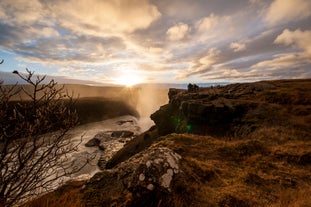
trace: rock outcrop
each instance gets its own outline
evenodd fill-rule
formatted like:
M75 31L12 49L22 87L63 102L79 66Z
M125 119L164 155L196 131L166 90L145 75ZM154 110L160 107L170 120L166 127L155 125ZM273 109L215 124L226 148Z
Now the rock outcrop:
M86 185L85 189L85 199L90 201L94 206L111 206L111 202L118 206L169 206L170 200L169 195L174 187L173 183L178 179L187 179L180 169L180 162L181 156L167 148L152 147L147 150L140 152L111 170L97 173Z
M279 89L276 82L263 81L263 82L239 84L235 84L224 86L219 86L207 88L201 88L194 92L193 91L177 89L170 89L168 94L169 98L169 103L163 106L150 117L155 123L158 128L161 135L172 133L172 132L181 133L185 132L199 134L209 134L215 136L231 136L233 135L242 136L253 131L257 127L254 123L256 117L251 117L247 116L251 110L260 114L266 110L281 111L280 107L274 105L277 101L286 103L298 99L297 94L292 94L293 97L286 95L287 99L283 100L286 97L279 97L279 101L275 95L274 101L270 94L278 93ZM272 101L266 101L270 99Z
M105 166L101 165L100 166L101 169L110 169L117 165L118 164L128 159L132 156L144 150L152 145L152 144L159 136L157 129L155 127L151 127L149 130L139 135L135 136L132 140L125 144L123 148L113 155L109 161L107 161Z

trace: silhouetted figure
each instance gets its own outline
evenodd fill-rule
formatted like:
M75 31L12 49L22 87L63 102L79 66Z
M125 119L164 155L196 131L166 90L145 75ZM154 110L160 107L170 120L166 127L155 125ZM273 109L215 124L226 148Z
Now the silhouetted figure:
M189 83L188 86L188 92L195 92L199 90L199 86L198 86L195 84L193 84Z
M187 87L188 88L188 92L191 92L193 89L193 84L189 83Z

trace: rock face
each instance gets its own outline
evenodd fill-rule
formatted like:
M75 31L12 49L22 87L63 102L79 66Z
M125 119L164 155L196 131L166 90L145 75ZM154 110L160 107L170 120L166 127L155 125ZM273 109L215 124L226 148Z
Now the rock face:
M132 156L142 151L148 147L159 137L157 129L156 130L153 126L152 128L145 132L139 135L135 136L132 140L125 144L123 148L113 155L109 161L105 162L106 164L101 163L101 165L99 165L101 169L110 169L117 165L118 164L128 159Z
M110 206L111 203L115 203L115 206L160 206L169 206L169 194L174 187L172 182L182 178L186 179L180 169L179 163L180 163L181 156L174 152L168 148L161 148L152 147L147 150L141 152L132 157L111 170L97 173L87 184L85 190L85 198L90 200L96 206ZM101 202L99 203L94 202L94 198Z
M163 106L151 116L151 118L159 129L159 133L162 135L168 134L174 132L180 133L187 132L198 134L210 134L220 136L231 134L238 131L237 127L245 124L249 120L245 120L245 115L248 111L253 110L259 107L264 107L259 104L262 100L263 94L276 88L275 83L265 82L257 82L259 83L243 84L234 84L226 86L222 86L198 89L195 92L186 90L176 89L170 89L168 94L169 98L169 103Z

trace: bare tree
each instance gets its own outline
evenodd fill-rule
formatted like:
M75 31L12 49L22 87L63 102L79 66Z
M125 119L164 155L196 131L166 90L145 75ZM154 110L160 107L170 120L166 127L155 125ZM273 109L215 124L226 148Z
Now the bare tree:
M0 188L0 207L12 206L20 203L33 196L49 191L55 187L56 181L60 181L62 177L67 176L80 170L84 166L72 166L69 154L75 152L79 143L73 142L71 137L67 132L77 124L78 117L74 109L74 103L72 95L68 95L62 86L60 86L53 80L49 81L45 84L45 77L34 76L34 73L26 69L28 73L22 74L17 71L12 72L28 83L27 85L18 85L8 86L0 82Z

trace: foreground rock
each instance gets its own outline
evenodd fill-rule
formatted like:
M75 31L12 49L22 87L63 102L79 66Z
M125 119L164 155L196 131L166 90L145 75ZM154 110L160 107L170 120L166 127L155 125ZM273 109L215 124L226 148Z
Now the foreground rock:
M179 164L182 157L168 148L162 148L152 147L147 150L137 154L119 165L115 168L111 170L98 173L88 182L85 188L85 199L90 201L93 206L110 206L111 202L116 206L168 206L172 202L169 195L176 185L176 182L186 179L185 175L181 172Z

